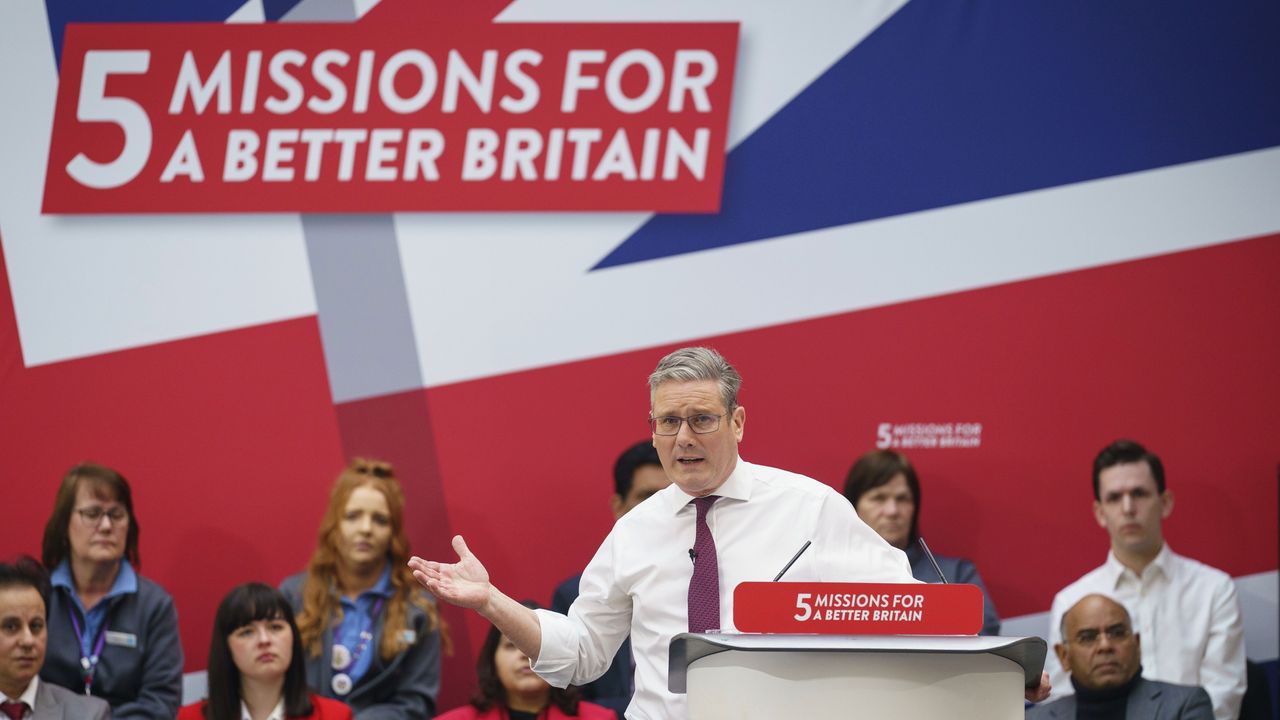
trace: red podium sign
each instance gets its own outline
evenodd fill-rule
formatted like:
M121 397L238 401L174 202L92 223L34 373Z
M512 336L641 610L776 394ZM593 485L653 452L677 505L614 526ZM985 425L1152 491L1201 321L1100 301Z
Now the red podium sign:
M743 582L734 589L734 625L741 632L878 635L901 634L944 635L976 635L983 624L983 596L978 586L967 584L923 584L780 582Z

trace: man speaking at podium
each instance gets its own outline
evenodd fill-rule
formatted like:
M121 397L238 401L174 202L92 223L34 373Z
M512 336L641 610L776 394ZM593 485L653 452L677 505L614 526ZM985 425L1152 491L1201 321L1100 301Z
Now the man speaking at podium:
M459 562L448 564L414 558L410 562L420 583L442 600L478 611L532 659L533 671L558 688L591 681L605 671L623 640L630 634L634 651L636 692L625 716L631 720L662 720L687 717L685 696L668 692L668 644L679 632L733 631L732 589L743 581L770 581L808 540L813 544L786 573L787 580L846 582L914 582L905 554L887 543L859 519L848 501L831 487L810 478L740 460L737 450L744 434L746 410L736 402L742 378L716 350L691 346L665 356L649 378L652 439L672 483L619 519L583 573L579 596L567 616L544 610L532 611L499 591L460 535L452 540Z

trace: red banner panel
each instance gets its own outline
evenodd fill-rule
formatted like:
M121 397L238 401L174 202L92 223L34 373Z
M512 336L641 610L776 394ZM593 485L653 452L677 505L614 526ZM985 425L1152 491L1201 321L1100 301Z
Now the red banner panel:
M74 24L67 27L43 203L44 213L337 212L528 210L718 212L739 25L735 23L533 24L481 22L470 18L429 24L384 22L258 24Z
M897 634L941 635L976 635L981 628L983 616L983 596L978 586L967 584L917 584L778 582L743 582L734 589L734 626L741 632L880 635Z

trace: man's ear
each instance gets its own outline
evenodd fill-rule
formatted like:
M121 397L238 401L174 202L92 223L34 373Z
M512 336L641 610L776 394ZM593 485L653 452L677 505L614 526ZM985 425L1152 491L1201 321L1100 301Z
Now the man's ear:
M1058 643L1054 645L1053 649L1059 660L1060 664L1064 670L1070 673L1071 669L1068 664L1068 655L1065 643Z
M1161 495L1162 502L1163 506L1161 515L1162 519L1166 519L1171 515L1174 505L1174 500L1173 491L1166 489Z
M731 417L732 430L738 443L742 441L744 436L745 420L745 408L740 405L735 407Z
M1102 505L1100 502L1095 500L1093 504L1093 511L1097 522L1099 526L1105 529L1107 528L1106 518L1103 512Z
M609 503L615 518L615 521L624 515L624 502L622 497L616 493L611 496Z

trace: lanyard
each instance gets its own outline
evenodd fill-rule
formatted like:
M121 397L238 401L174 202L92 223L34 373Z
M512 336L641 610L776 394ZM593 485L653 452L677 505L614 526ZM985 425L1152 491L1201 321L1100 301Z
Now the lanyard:
M359 642L352 652L350 662L348 666L353 670L362 654L366 649L372 637L371 633L375 620L385 601L385 597L380 597L371 609L368 618L368 624L359 634Z
M374 622L385 601L385 597L380 597L370 610L365 627L359 633L359 640L355 648L350 650L340 643L335 642L332 650L331 665L338 673L332 677L331 686L339 696L344 696L351 692L354 682L352 675L355 671L358 661L367 648L372 636L372 629Z
M85 648L82 631L74 609L69 602L68 607L68 613L77 637L80 654L80 662L83 672L85 695L91 694L91 687L105 639L107 620L105 616L96 638L92 645L92 651L90 655L85 655Z

